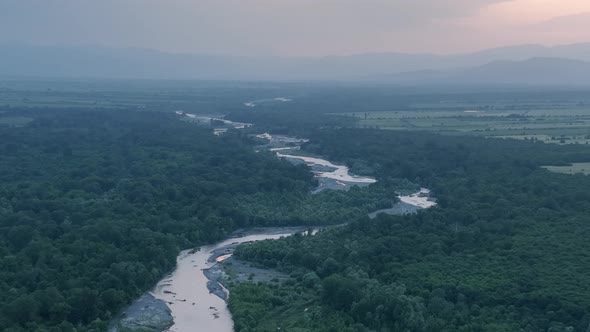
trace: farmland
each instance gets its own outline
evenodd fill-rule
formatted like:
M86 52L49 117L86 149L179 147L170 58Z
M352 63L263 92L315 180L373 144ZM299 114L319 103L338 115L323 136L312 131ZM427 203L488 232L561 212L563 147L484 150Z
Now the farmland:
M483 105L477 102L467 103L448 103L412 104L403 110L371 112L340 113L342 115L358 118L358 127L375 128L393 130L424 131L453 135L493 137L526 140L536 140L548 143L565 144L590 144L590 102L577 100L554 102L537 100L524 104L505 104L499 103Z

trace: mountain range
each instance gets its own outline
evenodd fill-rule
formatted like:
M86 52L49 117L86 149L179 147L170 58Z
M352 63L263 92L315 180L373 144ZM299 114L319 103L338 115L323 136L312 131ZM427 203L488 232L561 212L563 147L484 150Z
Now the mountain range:
M431 70L415 71L381 76L379 81L407 85L422 85L426 84L435 85L443 84L468 85L531 85L590 86L590 62L577 60L558 58L544 58L537 57L520 61L505 60L495 61L479 66L439 71ZM375 81L378 77L371 77Z
M377 53L346 56L307 57L243 56L176 54L147 49L131 48L115 48L91 46L38 46L18 44L0 44L0 77L104 78L121 79L189 79L212 80L328 80L351 81L356 80L386 82L401 84L517 84L590 85L590 43L549 47L538 45L522 45L491 49L478 52L452 55L389 53Z

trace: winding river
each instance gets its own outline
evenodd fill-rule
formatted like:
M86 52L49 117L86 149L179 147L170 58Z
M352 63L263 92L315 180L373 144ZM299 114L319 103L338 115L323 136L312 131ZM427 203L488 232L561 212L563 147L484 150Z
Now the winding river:
M369 184L376 183L376 179L368 177L356 176L351 174L349 168L346 166L340 165L336 165L324 159L294 155L284 154L280 152L276 152L278 157L290 159L298 159L303 161L313 169L315 166L326 167L328 170L314 172L317 177L331 179L341 181L341 182Z
M305 156L300 153L300 145L309 141L306 139L298 139L294 137L277 135L272 135L265 133L256 136L269 141L266 148L276 153L277 157L285 159L295 164L300 163L305 163L311 170L319 181L319 186L314 193L329 189L334 190L346 190L353 186L366 186L378 182L375 178L363 176L358 176L351 173L349 167L342 165L338 165L320 157Z
M233 320L226 303L219 295L219 291L227 295L227 290L221 288L216 291L212 289L208 279L202 271L209 269L222 259L230 256L232 248L241 243L271 239L276 239L304 231L304 228L267 228L254 231L242 236L235 236L215 244L181 252L177 258L177 266L174 272L159 282L151 293L159 305L166 304L170 310L167 314L173 317L173 325L166 331L173 332L196 332L200 331L223 332L233 332ZM309 157L295 154L301 144L307 141L286 136L278 136L274 137L268 134L262 134L257 137L271 140L266 148L276 153L278 157L287 159L295 163L303 162L310 166L316 177L321 180L319 190L326 189L344 190L351 185L368 185L377 181L373 178L358 176L351 174L349 168L318 157ZM422 189L418 192L410 195L399 196L401 202L416 209L432 207L437 203L428 198L430 192L426 189ZM145 305L140 299L136 302L134 310L138 311L140 316L148 310L149 305ZM248 124L232 123L233 128ZM201 118L209 122L212 118ZM388 213L387 209L382 211Z

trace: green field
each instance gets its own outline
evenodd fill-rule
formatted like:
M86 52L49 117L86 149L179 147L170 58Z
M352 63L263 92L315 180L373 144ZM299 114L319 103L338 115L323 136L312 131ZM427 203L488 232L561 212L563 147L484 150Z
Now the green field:
M17 81L0 79L0 104L8 108L38 108L135 109L149 111L184 111L195 114L224 114L237 121L257 123L262 126L278 114L306 114L301 119L319 121L325 115L339 115L344 122L338 122L338 126L353 126L356 118L359 127L432 132L453 135L494 137L508 139L535 140L558 144L590 144L590 90L529 90L525 89L473 90L416 89L412 91L390 86L343 86L336 88L320 84L293 84L261 83L253 87L242 82L154 81L120 80L79 81L65 80L56 83L40 80ZM245 102L269 100L281 96L289 97L292 101L287 103L259 103L253 108L244 106Z
M583 106L572 108L566 108L544 109L540 104L538 109L516 110L501 109L483 110L466 107L466 110L439 110L435 109L382 112L348 113L340 114L346 116L352 116L359 119L358 126L362 127L395 130L425 131L456 135L470 135L500 138L543 141L548 143L565 144L590 144L590 107Z

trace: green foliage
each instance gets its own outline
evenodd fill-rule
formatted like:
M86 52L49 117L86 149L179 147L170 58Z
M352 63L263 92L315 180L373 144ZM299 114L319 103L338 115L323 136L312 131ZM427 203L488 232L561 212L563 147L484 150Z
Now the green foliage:
M314 225L341 224L365 216L370 212L385 208L391 208L393 203L397 200L397 191L408 188L408 184L404 181L391 180L378 183L369 187L351 187L349 191L338 191L326 190L313 195L304 192L298 196L291 192L276 194L265 192L258 192L253 194L240 196L236 203L238 210L243 214L243 218L252 218L256 224L267 225L291 225L295 224Z
M345 129L317 131L307 150L346 162L364 158L380 179L406 177L432 189L439 201L438 207L408 216L381 215L376 219L361 218L345 226L324 231L315 236L296 236L276 241L266 241L240 246L236 252L238 257L283 270L296 278L294 284L281 290L287 295L301 292L310 294L310 306L316 306L321 313L334 312L336 322L325 319L310 331L323 331L336 324L358 331L586 331L590 323L590 293L585 285L590 281L589 241L590 227L590 197L583 192L590 184L590 178L582 175L571 176L551 173L543 169L541 165L590 160L590 150L584 147L561 147L539 143L438 136L427 134ZM309 328L303 321L304 313L290 313L286 316L293 321L292 327ZM277 308L272 317L267 315L262 320L280 321L286 319ZM319 286L310 288L310 273L322 279ZM240 314L233 317L240 322Z
M218 240L237 228L258 225L259 219L247 214L250 206L238 203L253 193L260 193L260 200L273 195L295 199L309 195L313 179L307 169L293 166L270 155L255 154L248 138L234 132L217 138L207 130L182 122L173 114L101 110L11 109L6 113L35 118L27 127L0 127L0 331L74 331L97 331L106 329L106 322L137 296L150 288L166 273L173 269L179 250ZM266 204L255 200L250 203L271 210ZM272 219L265 219L263 224L272 225Z

